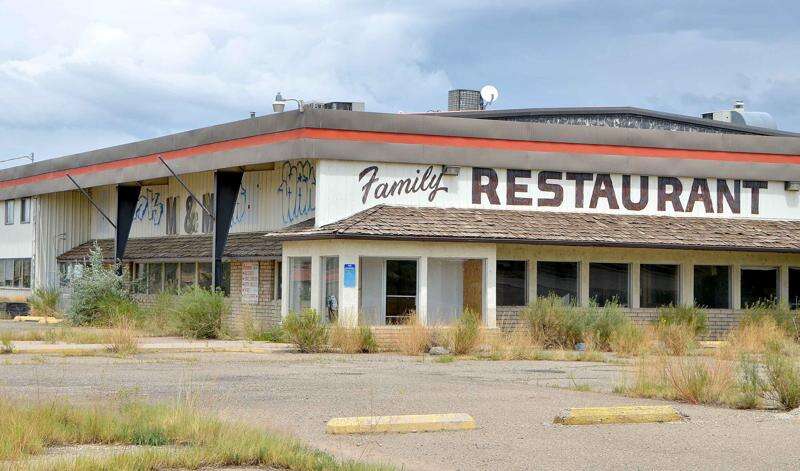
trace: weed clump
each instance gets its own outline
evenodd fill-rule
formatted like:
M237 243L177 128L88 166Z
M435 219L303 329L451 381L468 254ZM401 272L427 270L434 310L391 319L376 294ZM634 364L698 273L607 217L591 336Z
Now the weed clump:
M205 290L199 287L192 287L182 293L179 297L175 313L177 326L183 336L196 339L215 339L223 336L222 320L227 315L229 307L222 292Z
M659 316L657 322L659 325L670 326L675 325L684 326L689 329L694 337L705 335L708 331L707 317L704 311L700 307L689 305L671 305L659 308Z
M306 309L300 314L293 312L289 313L283 321L283 328L290 342L296 345L299 350L304 353L310 353L323 351L327 343L329 334L329 330L327 325L323 323L320 317L314 309Z
M466 309L451 330L449 342L450 350L454 355L463 355L471 353L477 348L481 338L480 321L480 315L471 309Z
M398 339L398 347L403 354L410 355L420 355L428 351L433 342L433 335L431 330L421 324L416 314L411 314L406 320L399 332Z
M370 326L361 326L357 328L349 328L336 324L331 327L329 337L329 343L330 347L343 353L347 353L351 354L358 353L372 353L378 350L377 342Z

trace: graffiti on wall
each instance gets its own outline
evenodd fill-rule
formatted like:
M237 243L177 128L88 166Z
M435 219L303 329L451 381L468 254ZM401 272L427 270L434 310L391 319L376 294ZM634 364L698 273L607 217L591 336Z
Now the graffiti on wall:
M282 221L287 224L292 223L313 212L315 208L313 199L316 185L314 164L308 160L293 162L285 162L281 169L281 182L277 190L278 195L281 201Z
M198 232L198 216L195 210L196 201L190 196L187 196L185 202L185 213L183 227L185 234L193 234Z
M177 234L177 204L178 198L173 196L166 199L166 235L173 235Z
M251 210L250 205L248 191L245 185L241 184L232 217L231 223L231 227L235 226L244 220L247 215Z
M202 213L202 232L207 234L211 233L214 229L214 221L212 217L204 211ZM204 206L210 210L214 212L214 193L206 193L202 195L202 201Z
M165 205L161 200L161 193L153 190L149 188L145 188L138 200L134 213L134 220L151 222L155 226L159 226L165 211Z

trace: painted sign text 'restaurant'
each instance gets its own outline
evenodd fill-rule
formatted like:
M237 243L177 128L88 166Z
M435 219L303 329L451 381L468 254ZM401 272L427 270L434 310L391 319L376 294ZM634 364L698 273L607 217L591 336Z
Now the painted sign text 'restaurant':
M690 188L685 188L681 179L674 177L658 177L636 176L639 185L633 185L631 175L622 175L621 190L615 187L610 174L579 173L551 171L540 171L536 178L536 187L540 191L535 203L539 207L564 207L565 182L571 182L575 192L574 201L575 208L598 208L601 202L609 209L615 210L621 207L630 211L641 211L654 204L657 211L692 212L696 206L702 207L705 213L724 213L726 208L734 214L742 213L741 200L742 187L750 191L750 207L744 209L754 215L759 214L760 190L768 189L768 182L756 180L734 180L716 179L715 191L711 192L708 178L694 178ZM481 204L485 201L492 205L501 205L498 189L498 174L493 168L472 168L472 204ZM510 170L506 172L505 193L505 204L512 206L532 206L534 201L529 192L529 184L522 179L532 179L532 170ZM650 201L650 183L657 187L656 202ZM590 187L591 191L588 206L585 200L585 189ZM688 193L685 206L681 197ZM637 194L632 194L632 189L638 186Z

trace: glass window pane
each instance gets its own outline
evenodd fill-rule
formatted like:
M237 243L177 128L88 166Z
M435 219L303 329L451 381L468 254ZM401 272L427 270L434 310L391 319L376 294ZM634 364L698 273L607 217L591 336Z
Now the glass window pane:
M15 211L14 210L14 200L5 200L5 224L9 225L14 224Z
M324 302L325 312L329 321L335 320L338 316L339 276L339 257L323 257L323 272Z
M777 300L778 280L778 270L775 266L768 268L741 268L741 305L743 309L760 302L773 302Z
M578 286L579 266L577 262L537 262L537 297L546 297L552 294L560 297L568 304L577 304L578 298Z
M192 262L188 263L180 263L180 284L181 288L185 288L193 286L195 283L196 263Z
M147 288L147 292L151 294L155 294L161 292L162 286L162 264L158 263L148 263L147 266L148 279Z
M23 278L22 283L23 287L27 288L31 288L31 259L23 259Z
M728 266L698 265L694 267L694 302L696 306L713 309L730 309L730 271Z
M407 320L412 312L416 310L417 276L417 260L386 260L386 324L402 324Z
M134 263L134 282L133 286L136 293L146 293L147 287L147 265L143 263Z
M311 278L311 257L293 257L289 259L290 293L289 311L298 313L310 306Z
M603 306L610 301L615 301L624 306L628 306L629 269L629 265L622 263L590 263L589 272L589 292L590 298L596 301L599 306Z
M406 323L411 315L416 309L416 297L404 296L400 297L396 296L386 297L386 324L391 325L401 325Z
M679 304L679 265L667 265L641 264L640 269L640 306L643 308L655 308L663 306Z
M30 223L31 211L31 198L22 198L21 201L21 218L20 216L21 223Z
M21 259L15 259L14 262L14 273L13 286L18 287L22 287L23 269L23 264Z
M198 264L199 269L198 274L198 285L205 289L210 289L212 284L212 264L209 262L203 262Z
M496 303L500 306L520 306L526 304L527 279L527 261L518 261L498 260L496 267Z
M789 268L788 280L789 296L788 303L792 309L796 309L800 308L800 268Z
M178 286L177 271L178 263L164 263L164 291L174 292Z
M417 260L387 260L386 263L387 268L386 295L394 295L415 296L417 288Z
M5 277L3 282L4 286L13 286L14 282L14 259L5 259L4 262L5 269L4 274Z

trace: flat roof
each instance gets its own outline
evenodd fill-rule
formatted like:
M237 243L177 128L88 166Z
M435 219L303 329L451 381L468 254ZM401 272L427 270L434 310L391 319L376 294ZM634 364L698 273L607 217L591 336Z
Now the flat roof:
M551 107L546 108L491 109L485 110L451 111L429 113L442 116L497 120L516 118L544 116L609 115L631 115L683 123L725 131L746 134L772 136L800 137L800 133L724 122L685 115L670 113L635 107Z
M800 180L800 139L793 137L699 133L565 125L458 118L434 115L389 114L332 110L307 109L262 116L20 166L0 171L0 200L75 189L67 175L72 176L83 187L145 181L169 176L169 172L158 159L162 156L179 174L230 168L254 170L258 165L292 159L323 159L457 165L655 175L786 180Z

